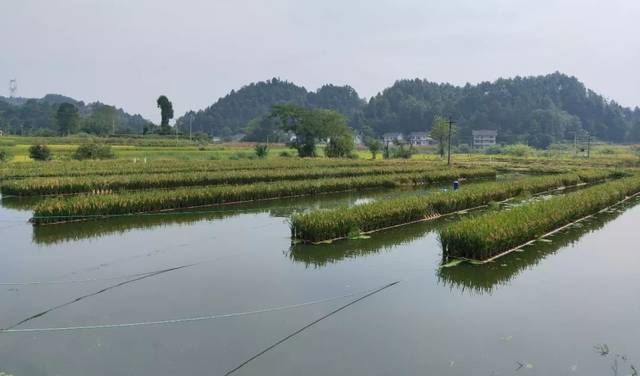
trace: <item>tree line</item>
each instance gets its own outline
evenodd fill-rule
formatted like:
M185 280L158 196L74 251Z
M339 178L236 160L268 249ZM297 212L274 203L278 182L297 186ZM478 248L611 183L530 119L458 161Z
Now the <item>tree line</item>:
M471 131L477 129L498 130L498 143L524 143L543 149L552 143L571 140L588 134L600 140L614 142L640 142L640 109L627 108L592 91L574 77L557 72L549 75L529 77L518 77L462 86L437 83L422 79L400 80L367 101L360 98L355 90L348 86L325 85L315 92L309 92L304 88L283 80L275 79L251 84L230 93L204 110L188 113L176 121L183 132L190 123L194 131L203 132L213 136L223 137L244 132L248 141L284 141L287 135L282 133L269 115L271 105L286 103L309 108L323 108L337 111L345 116L350 127L365 136L379 136L386 132L429 131L437 116L452 116L458 124L456 143L471 143Z
M69 97L53 94L49 94L40 99L28 98L8 98L0 97L0 130L10 134L44 136L65 135L79 132L83 132L97 135L106 135L114 133L122 133L137 134L142 133L145 126L150 126L151 122L138 115L131 115L116 107L97 102L87 104Z

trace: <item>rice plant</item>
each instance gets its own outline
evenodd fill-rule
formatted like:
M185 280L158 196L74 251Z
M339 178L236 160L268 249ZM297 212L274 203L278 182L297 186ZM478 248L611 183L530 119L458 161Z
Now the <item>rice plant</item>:
M484 169L466 169L460 170L453 169L419 174L391 174L383 176L369 176L292 181L264 182L245 185L230 185L203 187L186 187L169 190L153 190L126 192L110 195L80 195L65 197L54 197L45 199L34 208L33 223L54 222L76 218L149 212L153 211L194 207L227 203L251 201L332 192L373 188L391 188L403 185L425 184L441 180L449 180L460 175L468 178L493 176L495 171Z
M431 218L435 216L485 205L493 201L500 201L529 192L536 193L560 187L574 185L584 182L591 182L612 177L619 177L620 173L600 170L540 177L533 177L505 182L480 183L465 187L459 191L431 193L421 196L369 203L353 207L346 207L329 210L319 210L295 215L291 222L292 239L312 243L348 237L349 233L355 228L364 233Z
M628 196L640 192L640 176L633 176L612 181L600 185L520 206L504 211L492 212L479 216L461 220L441 230L439 236L445 256L483 260L498 255L581 218L592 214L622 200Z

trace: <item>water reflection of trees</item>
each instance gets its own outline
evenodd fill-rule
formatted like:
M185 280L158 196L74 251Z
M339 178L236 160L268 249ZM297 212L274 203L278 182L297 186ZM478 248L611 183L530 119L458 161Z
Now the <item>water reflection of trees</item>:
M440 268L437 273L439 281L448 286L477 294L491 294L497 287L506 285L518 274L537 265L546 257L555 253L560 249L577 241L585 235L603 228L607 223L616 219L626 209L640 202L640 199L636 199L631 202L594 216L550 237L551 242L538 241L526 247L520 252L515 252L498 259L494 262L481 265L463 264L447 268Z
M273 217L287 217L296 211L329 208L341 205L350 205L363 195L354 192L335 194L318 197L304 197L264 201L244 204L224 205L197 209L189 211L170 211L148 215L125 216L105 218L80 222L72 222L65 224L34 226L32 239L34 243L44 245L95 238L117 234L123 234L130 231L139 230L150 230L168 226L181 225L187 225L202 221L218 220L244 214L254 214L267 213Z

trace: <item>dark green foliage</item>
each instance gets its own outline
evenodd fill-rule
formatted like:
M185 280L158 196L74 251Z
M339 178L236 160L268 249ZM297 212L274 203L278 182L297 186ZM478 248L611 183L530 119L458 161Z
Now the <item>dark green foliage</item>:
M12 156L8 151L0 149L0 162L8 162L12 157Z
M161 126L160 133L163 134L170 134L169 120L173 118L174 114L173 110L172 103L165 95L161 95L157 100L157 107L161 109L161 121L160 128Z
M29 155L31 159L38 161L47 161L51 159L52 155L51 151L48 146L44 145L32 145L29 149Z
M93 132L85 121L96 111L104 107L111 107L98 102L88 104L63 96L49 94L40 99L20 98L8 98L0 97L0 128L9 133L19 135L55 136L59 134L56 122L56 112L62 103L72 104L78 109L80 120L78 125L85 131ZM115 109L116 114L115 131L121 133L142 133L143 127L150 123L139 115L131 115L126 113L121 109ZM108 123L110 131L113 124Z
M640 120L640 111L628 109L589 90L575 78L559 73L555 73L544 76L520 77L458 87L446 84L439 84L420 79L398 81L392 86L370 100L364 111L364 118L377 134L388 132L408 132L416 130L427 130L425 125L430 124L438 114L451 114L459 127L458 140L471 145L471 129L498 129L498 141L503 143L527 142L539 148L561 140L573 140L573 132L580 130L588 131L598 139L616 142L624 141L633 135L640 135L640 130L636 132L634 127Z
M84 144L80 145L74 153L73 158L77 160L88 160L86 159L94 160L111 159L116 158L112 150L110 145L99 144L94 142Z
M118 121L118 115L115 107L106 105L98 104L99 105L94 105L92 113L86 118L82 119L82 130L89 133L103 136L114 132Z
M372 155L372 159L376 159L377 155L380 151L382 147L382 143L377 139L373 138L369 138L366 143L369 151Z
M267 157L269 152L269 148L267 144L256 144L255 147L256 156L259 158L265 158Z
M331 158L346 158L351 156L353 152L354 148L353 136L349 128L345 126L342 131L344 133L332 136L330 140L326 146L324 150L326 157Z
M334 111L319 109L310 109L288 104L274 105L270 116L278 121L282 130L293 134L296 136L289 142L289 146L297 150L299 157L316 157L316 143L320 140L328 139L333 140L333 144L329 147L330 151L328 156L348 156L353 149L353 140L351 132L346 123L346 119L340 114Z
M355 128L362 122L361 109L365 103L350 86L342 86L326 85L314 92L309 92L304 88L289 82L275 78L262 82L252 83L237 90L233 90L227 95L202 111L192 112L178 119L176 123L183 132L189 128L189 116L194 115L192 125L193 130L202 131L214 136L226 137L239 132L247 133L246 141L266 142L268 136L270 142L280 142L285 141L273 125L263 121L270 114L272 106L278 104L292 104L308 108L321 108L335 110L346 116L350 125Z
M77 130L79 123L79 115L78 110L73 104L69 103L61 103L56 112L56 123L58 131L60 135L68 135L72 133Z

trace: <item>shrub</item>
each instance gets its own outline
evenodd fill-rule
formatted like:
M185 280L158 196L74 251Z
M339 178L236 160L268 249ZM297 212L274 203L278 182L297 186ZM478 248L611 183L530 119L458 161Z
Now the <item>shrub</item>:
M44 145L32 145L29 149L29 155L31 159L39 161L47 161L51 159L52 155L51 151L48 146Z
M484 153L488 155L495 155L502 154L503 152L502 148L500 146L496 145L488 147L485 150L484 148Z
M73 158L77 160L85 160L90 159L92 160L113 159L115 156L111 149L111 145L103 145L95 143L87 143L79 146L73 154Z
M408 148L406 148L404 144L400 144L399 146L392 149L391 152L391 157L394 158L406 159L410 159L413 154L412 150Z
M279 153L279 156L282 157L291 157L291 153L290 153L287 151L283 151Z
M380 151L382 148L382 144L379 140L375 139L370 139L372 140L368 140L367 145L369 151L372 155L372 159L376 159L377 155Z
M509 155L524 157L534 154L535 150L535 149L529 146L522 144L517 144L513 145L508 145L504 147L503 148L503 153Z
M269 148L267 144L256 144L255 147L255 152L257 157L262 159L267 157L269 150Z
M351 134L346 134L336 137L332 138L327 145L324 150L325 156L331 158L341 158L348 157L352 152L354 148L353 140Z
M12 157L12 156L8 151L4 150L0 150L0 162L8 162Z

